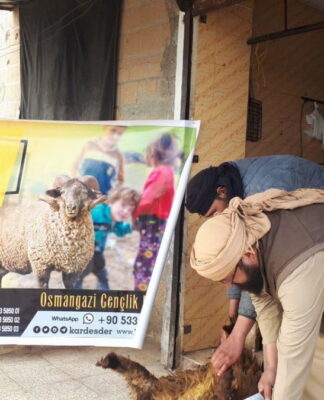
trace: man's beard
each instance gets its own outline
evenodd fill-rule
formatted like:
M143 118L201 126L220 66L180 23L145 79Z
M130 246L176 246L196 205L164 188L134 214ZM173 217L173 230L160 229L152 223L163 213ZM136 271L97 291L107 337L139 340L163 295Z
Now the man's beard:
M244 290L252 293L258 295L260 294L263 288L263 279L260 268L259 268L258 264L252 265L248 265L240 260L240 263L239 268L244 271L247 277L247 282L243 283L236 283L234 284L243 290Z

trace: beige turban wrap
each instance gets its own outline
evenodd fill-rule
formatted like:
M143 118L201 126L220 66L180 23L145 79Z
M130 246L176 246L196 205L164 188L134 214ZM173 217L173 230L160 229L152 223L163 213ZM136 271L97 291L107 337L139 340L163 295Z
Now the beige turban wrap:
M243 200L237 197L233 198L229 203L229 207L221 213L215 215L202 224L197 233L191 254L190 261L191 265L198 273L204 277L217 281L224 279L235 267L244 254L266 234L270 230L271 226L269 219L262 211L273 211L281 209L292 209L316 203L324 203L324 190L314 189L300 189L292 192L288 192L277 189L272 189L250 196Z

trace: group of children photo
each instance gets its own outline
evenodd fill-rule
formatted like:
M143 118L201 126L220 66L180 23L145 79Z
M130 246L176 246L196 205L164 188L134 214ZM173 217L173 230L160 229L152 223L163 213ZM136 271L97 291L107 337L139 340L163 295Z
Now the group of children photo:
M175 183L176 171L181 164L182 156L175 135L168 133L162 133L155 137L146 147L144 154L137 155L132 161L136 163L144 163L150 169L141 189L133 189L134 185L127 182L127 175L125 171L125 154L118 148L128 127L122 126L103 126L103 135L93 140L87 141L73 165L72 176L90 175L96 178L98 185L97 190L107 196L107 201L96 206L91 212L94 228L95 251L93 258L80 278L76 287L81 290L84 286L84 278L91 273L97 278L96 288L100 290L110 290L107 260L105 253L111 233L121 238L135 231L139 232L139 242L132 269L134 281L133 290L146 291L150 280L175 192ZM110 264L109 268L118 268L119 266Z

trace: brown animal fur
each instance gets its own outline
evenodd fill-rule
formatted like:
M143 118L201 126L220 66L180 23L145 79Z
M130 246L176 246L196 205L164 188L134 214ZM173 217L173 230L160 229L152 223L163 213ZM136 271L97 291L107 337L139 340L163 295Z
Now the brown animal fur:
M123 375L131 389L132 395L132 400L241 400L257 392L257 384L261 374L260 367L250 351L244 350L239 361L235 364L220 377L217 377L210 363L203 365L191 370L179 371L167 376L164 376L158 379L153 375L144 367L138 363L122 356L119 356L114 353L110 353L95 364L104 368L110 368Z

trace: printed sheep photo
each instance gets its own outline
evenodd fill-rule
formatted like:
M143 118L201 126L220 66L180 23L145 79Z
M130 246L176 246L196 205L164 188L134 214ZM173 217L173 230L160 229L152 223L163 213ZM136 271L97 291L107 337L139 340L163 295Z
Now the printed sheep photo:
M11 207L3 207L0 212L0 288L3 277L10 272L25 274L34 273L39 288L48 288L51 271L58 271L62 273L62 278L65 288L73 288L80 275L84 270L92 257L94 252L94 239L93 226L90 211L96 205L105 201L106 197L97 191L98 184L95 178L91 176L84 176L72 179L64 175L56 177L52 189L46 191L45 195L41 196L37 202L27 205Z

